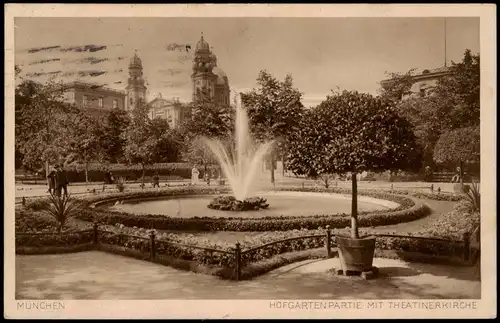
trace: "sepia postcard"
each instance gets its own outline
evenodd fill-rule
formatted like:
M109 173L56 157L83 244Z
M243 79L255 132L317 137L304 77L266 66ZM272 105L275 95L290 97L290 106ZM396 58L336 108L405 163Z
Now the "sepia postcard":
M496 281L496 6L483 4L402 5L370 4L6 4L5 9L4 196L4 318L105 318L208 319L267 318L493 318L497 316Z

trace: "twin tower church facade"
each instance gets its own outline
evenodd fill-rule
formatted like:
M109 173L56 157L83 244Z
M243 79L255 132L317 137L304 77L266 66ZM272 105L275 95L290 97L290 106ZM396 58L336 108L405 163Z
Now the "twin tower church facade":
M130 112L140 102L146 103L149 109L150 118L164 118L168 120L171 127L175 129L182 121L186 112L186 105L181 103L177 98L167 99L160 95L150 100L147 97L147 88L143 73L143 64L138 55L134 54L130 61L128 68L128 79L125 91L113 89L89 83L78 81L65 85L64 98L67 102L82 106L87 109L93 115L102 116L112 109L123 109ZM217 104L230 104L230 94L228 76L217 66L217 57L210 49L209 45L202 36L195 48L191 77L192 85L192 101L198 100L198 94L202 91L210 96Z
M192 100L195 101L199 99L199 95L203 92L208 95L217 103L223 105L230 105L230 96L229 81L227 76L223 70L217 65L217 57L210 49L209 45L202 36L196 45L192 67L191 81L192 85ZM141 59L136 54L130 59L129 70L129 76L126 89L125 110L130 111L140 102L147 102L149 109L150 118L167 118L172 127L177 127L181 122L184 116L186 106L177 99L164 99L161 95L148 102L146 95L147 89L143 75L143 67Z

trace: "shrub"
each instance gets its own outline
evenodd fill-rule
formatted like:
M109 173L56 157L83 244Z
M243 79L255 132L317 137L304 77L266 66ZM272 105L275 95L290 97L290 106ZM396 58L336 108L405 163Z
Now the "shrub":
M63 195L60 197L56 195L51 194L49 198L51 204L45 211L54 218L59 224L58 231L61 232L65 224L68 219L76 214L80 209L81 203L78 201L71 198L69 194L67 195Z
M116 185L117 190L121 193L124 192L125 188L125 181L123 177L120 177L117 182Z
M19 232L29 233L42 232L55 232L58 228L59 224L54 218L43 212L35 212L29 209L16 209L15 214L15 229L16 233Z
M28 201L25 206L28 209L30 209L34 211L38 211L45 210L49 207L50 203L50 200L47 198L38 198L29 200Z
M468 190L465 193L465 197L466 199L473 211L475 211L479 212L480 210L480 192L478 183L474 181L472 181L472 186L470 186Z
M142 169L140 165L112 164L93 164L89 166L88 175L89 180L101 182L105 180L107 171L111 171L115 177L123 177L125 180L132 181L140 180L142 173ZM152 176L157 173L160 176L165 176L171 179L187 179L191 177L191 165L184 163L156 163L158 164L148 165L145 170L145 176ZM82 167L81 168L68 166L66 171L69 182L85 182L85 172ZM202 177L204 170L200 170Z

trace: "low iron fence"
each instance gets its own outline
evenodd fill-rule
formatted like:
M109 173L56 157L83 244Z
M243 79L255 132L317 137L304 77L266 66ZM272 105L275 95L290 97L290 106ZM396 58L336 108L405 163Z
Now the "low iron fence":
M288 238L270 242L262 245L243 250L239 241L229 250L216 249L181 243L163 239L157 239L155 232L151 231L148 237L119 233L100 229L95 223L92 229L63 233L16 233L16 246L26 247L45 246L54 246L54 245L52 239L38 239L43 236L79 237L79 239L66 238L55 246L72 245L76 242L97 244L110 244L132 249L148 254L147 259L153 262L157 260L158 254L186 260L192 260L211 265L212 254L222 254L218 258L217 263L233 270L233 279L241 281L244 267L254 262L287 252L311 249L324 248L327 259L333 256L332 250L336 245L335 239L336 235L327 227L324 234L308 235ZM439 238L385 234L370 234L379 238L421 241L427 243L437 242L446 245L453 245L463 251L462 258L464 262L471 262L471 244L470 233L465 233L462 240L456 240ZM195 252L201 250L201 254Z

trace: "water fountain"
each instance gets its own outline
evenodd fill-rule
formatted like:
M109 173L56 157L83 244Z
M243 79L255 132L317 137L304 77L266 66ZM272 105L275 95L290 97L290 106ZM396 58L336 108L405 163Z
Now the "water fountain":
M257 176L257 171L261 163L273 144L273 140L262 144L257 145L252 138L249 127L249 121L248 116L241 103L241 98L239 94L236 95L236 114L234 134L235 146L228 149L224 146L223 142L219 140L211 138L202 138L203 142L212 152L220 165L234 196L228 197L218 197L208 205L212 208L224 210L249 210L263 208L267 208L268 205L265 199L257 197L251 197Z

